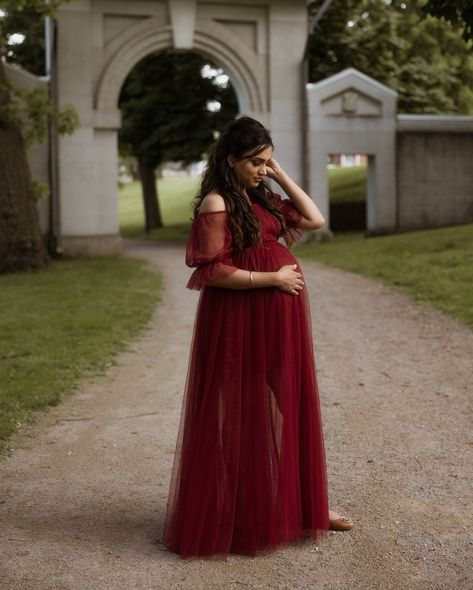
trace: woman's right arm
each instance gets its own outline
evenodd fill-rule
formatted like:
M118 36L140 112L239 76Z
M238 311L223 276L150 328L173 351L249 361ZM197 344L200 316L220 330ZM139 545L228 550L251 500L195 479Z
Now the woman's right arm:
M222 277L216 279L204 281L207 286L220 287L234 289L247 289L267 287L276 287L288 293L296 295L303 288L302 274L296 271L297 264L285 265L277 271L271 272L252 271L251 281L249 270L237 269ZM213 192L205 196L201 203L199 213L205 213L216 214L225 212L225 203L223 197L217 193ZM215 237L215 227L212 232L209 228L208 232Z
M290 294L298 294L303 287L304 283L302 279L302 274L295 270L298 265L286 265L274 272L268 272L252 271L252 285L251 283L249 270L238 269L228 276L205 283L209 286L220 287L234 289L247 289L267 287L276 287Z

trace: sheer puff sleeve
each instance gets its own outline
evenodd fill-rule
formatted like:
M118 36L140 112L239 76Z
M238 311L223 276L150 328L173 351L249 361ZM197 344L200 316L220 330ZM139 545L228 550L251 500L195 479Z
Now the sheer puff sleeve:
M284 215L286 226L294 241L297 242L303 235L303 231L298 227L302 218L301 214L289 198L283 199L278 193L268 193L268 198L280 211Z
M191 276L186 286L190 289L199 290L209 281L224 278L237 270L232 261L232 235L228 226L227 211L217 211L215 212L206 212L198 214L192 225L186 248L186 265L190 267L197 267Z

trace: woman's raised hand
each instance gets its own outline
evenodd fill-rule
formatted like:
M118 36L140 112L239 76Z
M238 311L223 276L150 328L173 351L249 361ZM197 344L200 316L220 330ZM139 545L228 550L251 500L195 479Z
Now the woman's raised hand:
M266 173L268 177L277 181L279 177L283 174L283 170L279 163L275 160L271 159L267 162L266 167Z
M295 270L298 266L296 263L291 265L285 265L278 270L276 274L276 287L287 293L298 295L300 290L302 290L304 283L302 279L303 275Z

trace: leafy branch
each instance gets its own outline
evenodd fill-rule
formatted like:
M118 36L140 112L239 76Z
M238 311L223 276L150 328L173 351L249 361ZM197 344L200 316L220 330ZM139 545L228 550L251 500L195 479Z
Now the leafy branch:
M47 124L49 119L53 119L56 123L58 134L63 135L71 135L80 125L79 117L75 109L69 105L59 109L50 101L45 87L38 87L32 90L27 90L10 82L7 85L10 93L11 101L6 107L8 111L7 115L11 123L15 125L20 130L27 148L34 142L42 143L45 139L47 134Z

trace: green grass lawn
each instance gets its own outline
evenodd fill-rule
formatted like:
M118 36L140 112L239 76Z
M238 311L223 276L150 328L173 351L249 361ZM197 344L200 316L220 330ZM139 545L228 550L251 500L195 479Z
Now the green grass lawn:
M153 230L147 234L144 230L144 218L143 203L140 183L137 181L126 184L119 190L119 222L121 235L126 238L133 239L154 239L183 242L186 240L192 215L191 202L198 189L199 178L194 177L190 178L166 178L158 180L158 191L162 217L165 227Z
M0 440L4 440L20 425L34 416L33 411L59 402L61 395L71 389L80 377L97 374L112 364L115 353L126 347L126 343L148 322L159 296L161 283L160 276L147 267L145 262L126 258L91 258L55 261L46 271L0 275L0 335Z
M410 232L387 236L364 238L362 234L336 235L332 241L320 243L309 243L296 246L293 251L296 256L313 260L380 280L385 284L405 292L417 300L440 308L473 328L473 224L461 226Z
M330 200L331 204L340 203L366 201L366 164L361 166L345 167L347 168L337 167L328 169L329 190Z

